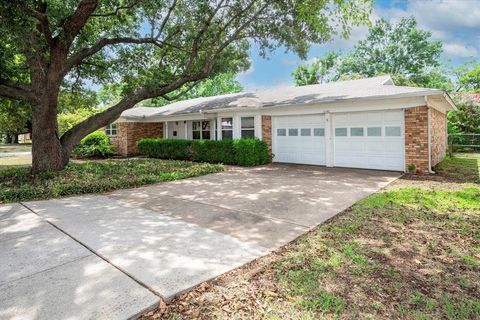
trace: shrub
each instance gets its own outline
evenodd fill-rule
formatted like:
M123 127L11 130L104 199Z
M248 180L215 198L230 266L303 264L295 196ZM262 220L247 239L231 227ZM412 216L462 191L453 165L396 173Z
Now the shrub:
M195 161L213 163L219 163L246 166L252 166L264 164L270 162L270 157L267 144L263 141L256 139L222 140L223 141L201 140L187 140L146 138L139 141L138 146L139 153L145 156L153 158Z
M114 148L110 141L109 137L105 133L101 131L95 131L82 139L79 145L75 147L74 152L74 157L87 158L103 158L108 157L114 154Z

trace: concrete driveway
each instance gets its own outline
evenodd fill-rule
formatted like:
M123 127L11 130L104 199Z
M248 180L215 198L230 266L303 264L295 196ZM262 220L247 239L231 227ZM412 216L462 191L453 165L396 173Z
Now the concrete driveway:
M398 177L399 173L289 165L271 165L263 167L246 169L234 168L222 173L121 191L99 196L85 196L0 206L0 253L2 257L0 268L0 318L37 319L82 319L89 318L122 319L134 317L158 305L160 297L167 301L196 285L262 256L295 238L347 208L360 199L380 189Z

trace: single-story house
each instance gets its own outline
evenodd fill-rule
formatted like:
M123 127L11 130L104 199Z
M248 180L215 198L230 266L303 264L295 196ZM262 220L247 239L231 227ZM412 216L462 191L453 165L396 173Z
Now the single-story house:
M273 162L319 165L330 167L344 167L402 171L409 171L414 168L417 172L427 173L446 156L447 144L447 112L456 108L448 94L441 90L415 87L396 86L389 75L371 78L297 87L289 87L246 93L229 94L177 102L160 108L138 107L125 111L117 121L106 129L117 145L121 155L134 155L137 151L136 143L139 139L147 137L162 137L172 139L205 139L216 140L254 137L265 140L273 154Z

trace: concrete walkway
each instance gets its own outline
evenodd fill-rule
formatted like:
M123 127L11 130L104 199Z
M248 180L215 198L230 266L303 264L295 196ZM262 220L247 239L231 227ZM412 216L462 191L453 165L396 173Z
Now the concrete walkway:
M271 165L265 167L246 169L235 168L222 173L116 192L107 195L73 197L55 200L30 202L0 207L0 253L2 257L0 268L0 318L37 319L81 319L88 318L121 319L133 317L158 305L160 297L167 301L182 292L265 254L292 240L366 196L385 186L399 176L399 173L345 169L331 169L308 166Z

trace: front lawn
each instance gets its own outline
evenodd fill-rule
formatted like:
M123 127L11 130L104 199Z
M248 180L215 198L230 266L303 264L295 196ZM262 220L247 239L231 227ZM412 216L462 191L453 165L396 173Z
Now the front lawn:
M118 160L88 161L80 163L70 163L64 170L57 172L46 172L35 177L31 175L29 167L0 167L0 203L54 198L64 196L91 193L98 193L150 184L165 181L175 180L218 172L223 170L222 165L217 165L184 161L157 160L153 159L144 160L138 159Z
M176 299L173 303L147 315L151 319L325 319L480 319L480 185L471 182L478 181L479 157L474 165L469 159L449 158L438 167L444 178L419 180L400 179L385 189L361 201L335 218L280 250L239 269L235 270Z

